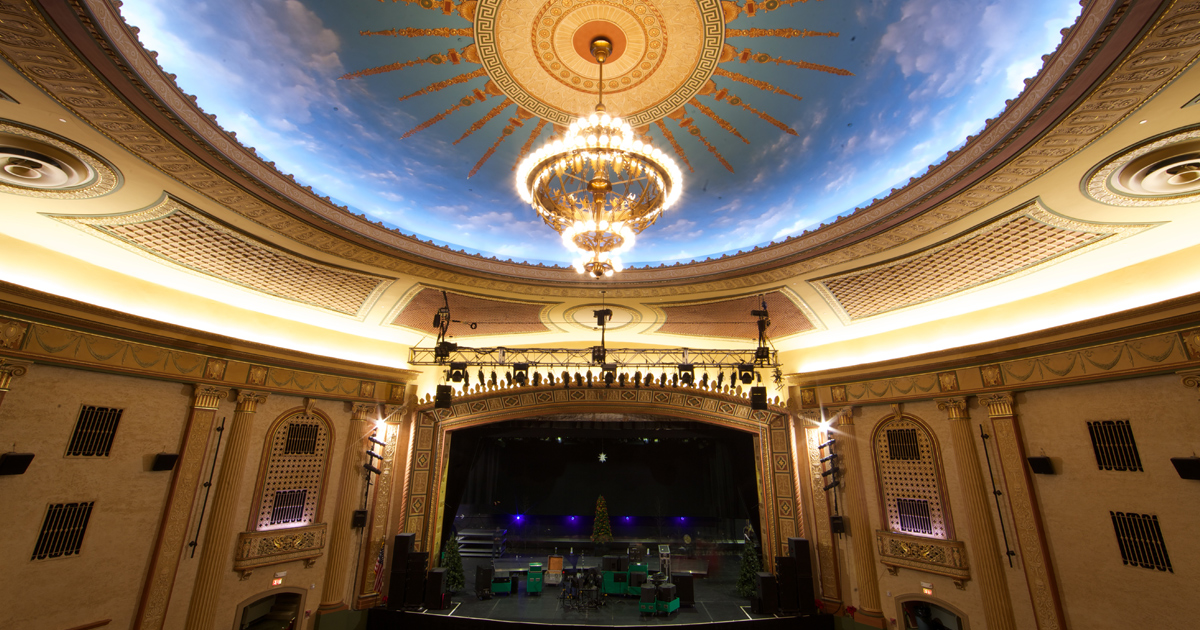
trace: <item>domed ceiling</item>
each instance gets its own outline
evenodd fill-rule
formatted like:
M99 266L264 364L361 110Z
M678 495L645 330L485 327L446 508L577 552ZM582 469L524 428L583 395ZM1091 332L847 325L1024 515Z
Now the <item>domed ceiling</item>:
M238 139L314 190L394 228L464 250L521 261L567 263L571 253L515 192L513 166L577 115L593 110L598 69L586 49L597 34L612 38L616 49L605 69L605 103L683 167L686 190L680 202L641 237L628 260L650 262L699 260L786 238L853 210L938 162L1014 98L1080 11L1075 0L922 0L721 2L717 0L491 0L387 2L371 0L212 0L202 3L126 0L121 11L162 66Z

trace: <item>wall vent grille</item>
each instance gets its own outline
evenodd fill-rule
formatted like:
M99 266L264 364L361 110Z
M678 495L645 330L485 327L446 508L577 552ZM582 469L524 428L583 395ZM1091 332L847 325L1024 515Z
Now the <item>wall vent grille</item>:
M79 554L83 539L92 511L94 502L82 502L78 503L54 504L49 505L30 560L39 560Z
M1099 469L1119 471L1143 471L1142 465L1129 421L1100 421L1087 423L1094 451Z
M1110 512L1122 559L1124 564L1154 569L1174 573L1168 556L1157 516L1132 513Z
M921 459L921 452L916 429L894 429L886 431L889 458L893 460L901 460L916 461Z
M928 535L933 533L929 502L925 500L909 499L900 498L896 501L900 527L900 531Z
M276 491L269 525L297 522L303 520L307 492L306 488L297 490Z
M117 428L123 412L121 409L83 405L80 410L75 427L66 450L66 457L107 457L110 453Z
M319 431L319 426L314 424L291 423L288 427L284 449L284 455L294 455L298 454L311 455L316 453Z

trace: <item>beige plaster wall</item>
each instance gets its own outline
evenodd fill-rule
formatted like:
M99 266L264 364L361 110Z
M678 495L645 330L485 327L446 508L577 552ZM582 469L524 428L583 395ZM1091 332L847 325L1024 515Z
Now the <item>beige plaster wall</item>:
M1200 402L1195 389L1185 389L1175 374L1018 393L1017 406L1028 454L1050 456L1058 474L1033 476L1068 625L1073 628L1140 627L1152 619L1157 627L1193 627L1200 615L1196 576L1200 568L1200 542L1195 533L1200 518L1200 482L1180 479L1169 459L1200 452ZM1109 510L1157 515L1174 573L1123 565ZM1145 472L1104 471L1098 468L1085 422L1129 419Z
M0 477L0 567L0 588L6 603L0 607L0 628L68 628L112 618L111 628L130 628L136 610L172 473L149 471L148 457L161 451L177 453L182 429L190 408L191 388L181 384L97 373L35 364L15 381L0 407L0 445L36 455L25 475ZM49 503L96 501L79 555L35 561L30 559ZM64 454L80 408L84 404L124 408L109 458L66 458Z

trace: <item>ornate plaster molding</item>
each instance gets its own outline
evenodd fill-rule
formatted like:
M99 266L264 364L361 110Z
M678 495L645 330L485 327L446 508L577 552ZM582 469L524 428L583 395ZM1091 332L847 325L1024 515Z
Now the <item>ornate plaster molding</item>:
M11 387L12 379L25 375L32 362L21 361L0 357L0 392L8 391Z
M233 569L242 574L242 579L246 579L253 569L266 566L299 560L312 560L321 556L325 545L327 530L326 522L308 526L260 532L242 532L238 534Z
M895 575L901 567L950 577L954 578L956 586L963 588L962 583L970 579L965 543L957 540L945 540L919 537L887 531L877 530L876 535L881 562Z
M1012 392L996 392L994 393L982 394L978 396L979 402L988 409L990 417L994 419L997 418L1011 416L1014 414L1013 408L1014 398Z

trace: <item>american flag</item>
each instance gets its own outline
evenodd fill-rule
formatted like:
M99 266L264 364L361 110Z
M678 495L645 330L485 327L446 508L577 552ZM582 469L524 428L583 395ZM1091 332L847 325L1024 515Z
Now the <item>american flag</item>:
M383 586L383 578L385 570L385 564L386 544L380 544L379 552L376 558L374 569L374 581L372 589L375 593L380 593Z

